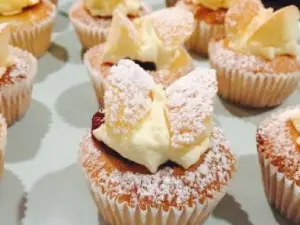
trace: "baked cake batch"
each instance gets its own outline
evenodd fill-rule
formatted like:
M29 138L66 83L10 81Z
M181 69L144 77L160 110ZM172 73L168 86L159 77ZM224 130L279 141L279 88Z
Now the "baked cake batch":
M266 8L260 0L167 0L166 5L170 7L155 11L142 0L75 0L69 11L69 18L85 52L82 65L87 68L100 109L91 117L90 131L79 141L79 163L95 204L106 222L112 225L134 224L139 225L199 225L204 223L230 188L230 183L238 169L238 162L230 147L230 142L215 122L214 105L217 95L232 103L243 107L264 109L280 105L294 92L300 81L300 47L297 43L299 36L298 24L300 17L299 9L292 5L277 10ZM37 61L49 48L57 10L57 1L43 0L1 0L0 8L0 175L4 170L5 148L8 128L23 117L30 106L32 90L37 72ZM258 125L256 136L258 161L261 167L262 177L266 197L272 206L293 222L300 225L300 105L275 112ZM195 67L190 51L208 58L211 68Z

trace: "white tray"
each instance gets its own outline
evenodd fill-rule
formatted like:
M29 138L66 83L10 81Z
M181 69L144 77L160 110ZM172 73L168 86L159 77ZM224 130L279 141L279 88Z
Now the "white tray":
M79 141L82 135L86 133L90 124L91 117L97 109L96 99L86 70L81 60L81 47L67 17L67 11L71 4L71 0L61 0L59 16L53 37L54 44L47 54L39 62L39 71L33 95L33 101L30 109L24 118L9 129L8 142L4 177L0 182L0 225L105 225L98 217L97 211L91 199L81 172L77 165L77 153ZM206 225L264 225L289 224L270 208L264 194L256 153L255 135L256 124L269 114L272 110L265 111L249 110L235 106L218 99L215 109L218 122L225 132L232 145L233 150L239 157L239 168L229 192L206 223ZM298 90L279 108L300 103L300 90ZM163 6L163 0L148 0L155 9ZM202 66L209 67L206 59L196 58L196 62Z

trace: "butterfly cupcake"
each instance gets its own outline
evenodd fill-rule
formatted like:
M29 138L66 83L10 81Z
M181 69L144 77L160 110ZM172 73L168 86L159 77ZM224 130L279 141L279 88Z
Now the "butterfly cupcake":
M225 20L225 16L227 12L238 0L225 0L221 1L209 0L181 0L175 5L188 10L193 13L196 21L196 26L192 36L188 40L186 43L187 48L199 54L207 55L208 51L208 46L211 39L220 39L225 37L225 25L224 27Z
M47 0L1 0L0 7L0 23L9 23L11 27L11 44L16 47L23 49L33 54L34 56L39 57L45 54L49 47L51 43L51 36L55 20L56 14L56 7L51 1Z
M9 25L5 24L0 24L0 47L1 45L0 59L0 112L5 118L8 126L23 116L29 107L31 100L31 96L34 78L36 76L37 68L37 62L33 55L25 51L15 47L9 45L10 36L10 32Z
M143 225L157 224L174 225L196 225L203 224L215 207L225 194L236 167L235 158L232 154L223 133L213 122L213 100L217 90L215 70L198 68L186 76L181 78L165 89L160 85L156 83L151 75L137 64L130 60L121 60L117 65L113 66L107 79L107 86L104 99L104 109L98 112L93 116L91 133L84 137L80 145L79 156L79 162L84 174L96 205L106 221L112 225L138 224Z
M299 225L300 219L300 141L300 106L294 106L275 113L261 123L258 128L257 133L257 145L260 165L263 178L265 192L269 202L273 206L289 219Z
M115 11L107 42L91 48L84 56L84 61L87 66L99 103L102 104L106 78L109 76L111 67L120 60L130 58L152 74L156 82L163 84L166 87L178 78L187 74L193 68L192 59L182 45L185 41L192 33L194 26L194 22L193 15L187 11L177 8L168 8L152 13L147 16L131 21L119 10Z
M293 6L286 7L274 12L273 9L265 9L259 0L250 0L248 1L241 1L228 11L226 18L226 22L227 38L220 40L210 42L209 52L211 67L217 69L219 89L219 93L223 98L231 101L234 103L252 107L273 107L282 103L296 88L300 78L300 55L299 46L297 42L299 30L298 26L299 16L299 11L297 7Z
M121 10L128 19L132 20L140 17L144 15L149 13L151 10L149 6L139 0L117 0L113 1L103 0L79 0L70 8L69 15L78 37L83 47L87 49L106 41L112 21L113 12L117 9Z

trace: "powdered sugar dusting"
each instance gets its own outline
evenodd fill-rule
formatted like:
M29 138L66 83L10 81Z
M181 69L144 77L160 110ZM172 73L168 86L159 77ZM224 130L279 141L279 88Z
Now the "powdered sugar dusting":
M119 200L128 202L133 207L138 205L144 209L148 206L157 207L168 207L172 206L180 208L184 205L188 204L192 207L196 204L205 204L206 198L211 198L226 185L231 178L236 165L235 159L229 150L227 141L220 129L215 128L211 139L212 147L203 157L200 164L185 170L178 168L164 167L154 174L145 174L129 171L123 172L118 169L118 164L113 168L105 164L103 158L101 151L95 148L89 135L84 138L80 146L80 164L82 165L84 173L94 191Z
M239 54L229 49L223 47L224 43L223 41L219 41L217 42L211 42L209 48L211 62L218 62L218 64L223 65L221 64L226 65L226 68L229 68L234 69L238 67L239 71L250 72L260 72L273 73L273 70L269 63L261 58L256 56Z
M182 9L178 7L174 7L172 8L168 8L160 10L150 14L149 17L151 19L154 26L157 31L158 35L163 41L165 45L170 46L177 46L183 44L192 34L194 30L195 23L193 14L186 10Z
M15 77L21 75L27 74L29 70L28 63L23 59L19 57L16 57L15 55L15 61L14 65L11 70L10 72L10 76L13 77Z
M293 115L296 113L300 113L300 107L298 106L280 111L272 115L261 124L258 128L257 137L258 151L271 161L272 164L277 167L280 171L284 173L291 179L295 180L296 182L300 182L300 148L295 142L292 138L291 133L290 127L288 123Z
M261 74L261 73L273 75L277 75L281 73L289 73L298 72L300 69L300 50L298 45L297 48L297 57L291 57L286 55L282 55L278 56L272 60L268 60L262 57L253 55L247 55L236 52L230 49L225 46L224 40L219 41L211 41L209 45L209 51L210 61L213 67L215 67L215 64L221 65L229 70L238 70L242 73L246 73Z
M111 75L107 79L107 85L104 98L105 106L105 120L108 125L114 128L113 131L118 134L130 132L131 128L142 119L144 118L149 111L152 103L150 93L155 84L152 77L138 65L130 60L120 60L117 66L113 66L111 70Z
M30 71L30 68L28 63L23 58L19 56L14 54L13 56L14 58L14 64L8 67L7 68L5 72L0 78L0 87L7 86L18 83L24 80L29 78L27 76Z
M239 1L230 8L226 14L225 20L225 24L227 33L227 36L238 35L244 32L247 26L250 24L254 17L258 15L264 7L261 1L262 0L245 0L247 1L242 0L244 1Z
M207 128L204 122L208 117L212 116L213 110L213 100L217 90L216 72L214 70L202 68L197 68L196 70L174 82L167 90L166 93L168 98L167 109L167 117L169 122L171 134L171 145L175 148L180 148L186 145L189 145L196 141L203 133Z

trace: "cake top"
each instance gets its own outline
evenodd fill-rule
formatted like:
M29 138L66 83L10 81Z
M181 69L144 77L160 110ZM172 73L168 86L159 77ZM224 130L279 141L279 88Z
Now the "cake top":
M222 132L218 128L214 128L213 134L210 139L211 148L203 154L196 164L187 169L174 165L163 165L156 173L152 174L140 166L131 162L127 162L115 156L111 156L105 152L102 147L98 147L92 144L90 135L85 137L81 145L80 157L84 172L91 183L91 188L96 192L103 194L103 190L105 190L105 195L120 202L124 202L133 207L138 206L144 210L150 206L156 208L162 207L167 210L171 207L175 207L180 210L184 206L192 207L201 204L206 205L208 200L217 193L223 190L226 186L236 168L236 162L234 157L231 153L227 142Z
M186 168L188 168L196 162L199 158L210 146L209 140L212 130L213 124L212 120L213 106L213 100L216 94L217 90L216 74L214 70L199 68L182 78L176 81L165 90L159 85L155 84L151 75L145 71L137 64L130 60L121 60L117 65L112 67L111 74L107 79L104 100L104 105L105 123L93 131L95 137L113 149L124 157L130 160L145 166L152 172L155 173L160 165L170 160Z
M46 21L51 19L56 16L56 11L55 6L51 1L47 0L41 0L37 3L39 4L35 4L32 6L23 8L22 11L16 14L10 15L1 15L0 13L0 23L9 23L12 31L16 30L17 29L25 29L32 26L32 25Z
M1 0L0 7L0 15L14 15L22 12L23 9L29 6L32 6L39 3L39 0Z
M102 60L113 64L117 63L120 59L124 59L128 58L137 61L154 63L158 69L165 69L174 68L178 69L178 66L186 62L186 51L183 50L182 44L189 38L193 31L194 27L194 19L192 13L182 9L174 8L160 10L144 17L138 18L133 21L129 20L121 11L117 10L115 11L107 42L105 44Z
M126 15L136 15L138 14L141 7L141 0L84 0L84 4L85 6L93 16L112 16L115 9L119 9L120 10Z
M235 51L246 54L262 56L270 60L274 59L278 55L289 55L294 56L296 55L297 41L299 33L298 21L299 19L299 9L295 6L288 6L277 11L273 12L273 9L265 9L260 0L248 0L250 1L239 0L228 12L226 16L225 24L228 42L228 46Z
M198 5L202 5L207 8L214 10L216 10L222 8L228 9L234 5L237 0L188 0L191 1L193 4Z
M286 109L273 114L261 124L258 128L257 140L258 144L258 150L264 153L264 154L270 161L273 165L277 167L279 171L283 173L290 179L295 181L300 186L300 146L298 140L300 136L299 128L299 124L300 106L290 108Z
M239 71L256 75L261 75L262 73L265 77L267 75L276 77L279 73L282 76L296 76L300 68L300 50L298 45L297 48L297 57L292 57L288 55L277 55L272 61L262 56L250 55L245 54L231 50L228 46L227 40L220 40L218 41L211 41L209 48L211 52L215 52L210 56L213 62L217 62L221 64L226 64L226 68L231 69L236 69L238 64Z

